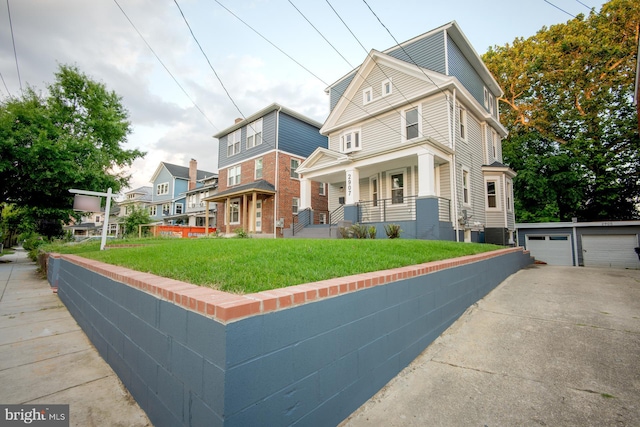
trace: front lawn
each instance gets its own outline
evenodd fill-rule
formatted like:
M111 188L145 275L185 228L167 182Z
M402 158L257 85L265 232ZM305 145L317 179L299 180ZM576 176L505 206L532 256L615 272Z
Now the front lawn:
M367 239L213 239L147 239L125 242L139 244L143 246L114 248L99 252L99 242L74 245L53 245L43 248L47 252L74 253L84 257L137 270L234 293L251 293L344 276L475 254L502 248L494 245L437 241L394 239L373 240ZM124 242L109 242L113 245Z

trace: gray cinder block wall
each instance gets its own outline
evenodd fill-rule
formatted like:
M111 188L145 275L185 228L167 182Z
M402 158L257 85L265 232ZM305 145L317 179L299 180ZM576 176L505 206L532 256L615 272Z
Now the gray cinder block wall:
M50 259L52 280L57 280L59 296L82 328L156 426L231 426L295 424L317 426L336 425L374 394L418 355L470 306L510 275L531 262L531 258L520 251L513 251L496 257L363 289L225 323L114 280L61 258Z

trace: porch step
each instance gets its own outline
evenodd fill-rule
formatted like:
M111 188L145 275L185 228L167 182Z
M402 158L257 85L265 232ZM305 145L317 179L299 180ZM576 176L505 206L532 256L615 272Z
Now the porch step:
M295 238L307 238L322 239L337 238L337 226L321 225L314 225L305 227L294 235L288 237Z

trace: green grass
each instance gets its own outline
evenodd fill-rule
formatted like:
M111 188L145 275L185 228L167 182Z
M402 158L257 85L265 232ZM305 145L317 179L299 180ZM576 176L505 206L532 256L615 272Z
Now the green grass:
M183 281L235 293L251 293L344 276L399 267L484 252L501 248L494 245L416 240L393 239L375 240L342 239L332 240L304 239L146 239L116 243L138 243L144 246L125 248L114 248L99 252L99 242L74 245L50 245L43 249L49 252L72 253L104 262Z

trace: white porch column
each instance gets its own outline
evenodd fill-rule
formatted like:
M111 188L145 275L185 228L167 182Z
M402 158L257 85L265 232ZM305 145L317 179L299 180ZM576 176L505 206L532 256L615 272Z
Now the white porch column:
M357 203L360 199L359 190L359 170L355 168L348 168L345 172L345 205L353 205Z
M434 164L434 157L433 153L426 151L425 152L418 154L418 197L431 196L436 196L435 187Z
M307 208L311 208L311 196L312 192L311 187L311 182L309 179L302 177L300 180L300 201L299 212Z

